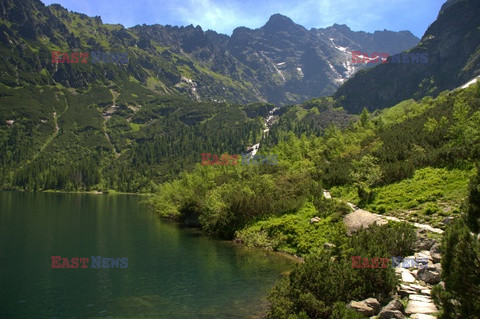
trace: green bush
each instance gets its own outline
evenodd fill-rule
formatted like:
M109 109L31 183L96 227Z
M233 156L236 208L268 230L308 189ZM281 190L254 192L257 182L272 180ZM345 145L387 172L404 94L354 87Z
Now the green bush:
M333 319L364 319L365 317L361 314L352 309L348 308L345 303L341 302L337 302L336 304L335 302L334 308L332 314L330 318Z
M433 203L429 203L423 208L422 213L426 215L432 215L438 212L439 209L437 204Z
M270 293L269 298L271 305L268 318L282 319L297 318L321 318L357 318L353 313L337 302L345 302L362 299L374 296L382 300L387 298L395 289L397 281L393 268L370 268L358 269L352 267L352 256L388 258L392 256L406 256L412 253L412 248L417 236L412 226L401 223L393 223L382 226L373 226L369 229L363 229L349 239L343 247L332 251L323 251L306 258L305 263L298 265L288 277L282 279Z
M442 313L440 318L444 319L461 318L479 318L480 310L480 243L476 236L472 236L464 220L459 218L449 225L443 239L442 246L443 255L442 258L442 279L445 284L445 289L440 285L435 286L432 290L432 295L436 304L442 306Z

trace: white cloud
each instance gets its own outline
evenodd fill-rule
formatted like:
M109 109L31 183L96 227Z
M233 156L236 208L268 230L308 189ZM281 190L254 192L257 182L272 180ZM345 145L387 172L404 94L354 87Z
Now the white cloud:
M262 23L261 18L257 16L253 17L245 12L243 8L238 3L228 2L217 3L212 0L186 0L182 6L172 7L172 10L176 11L177 19L188 25L188 24L199 25L204 29L211 29L223 33L230 34L233 29L239 26L245 25L260 24Z

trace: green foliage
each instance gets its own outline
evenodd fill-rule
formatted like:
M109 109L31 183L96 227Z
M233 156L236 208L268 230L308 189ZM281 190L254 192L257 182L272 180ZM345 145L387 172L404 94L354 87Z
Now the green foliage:
M435 286L432 291L432 295L436 303L442 307L442 313L440 317L444 319L463 318L479 318L480 310L480 243L476 235L471 234L465 222L461 219L456 219L447 229L442 242L442 279L445 284L445 289L440 285Z
M134 82L129 81L112 89L99 85L82 91L45 86L32 89L0 87L2 108L0 112L0 139L1 187L6 188L33 190L87 190L91 189L114 190L125 192L152 192L156 184L174 178L182 170L191 168L201 161L201 152L240 154L245 146L256 142L262 134L263 125L260 119L250 119L241 106L213 103L202 103L176 97L158 97L152 92L136 87ZM251 111L268 109L273 106L258 103L249 107ZM137 98L132 97L131 90L144 93ZM3 125L10 120L14 120L13 125Z
M332 312L331 319L363 319L364 317L363 315L359 313L354 310L347 307L345 303L339 302L338 302L334 304L334 307Z
M364 188L364 198L355 193L351 187L337 187L332 189L332 195L338 197L357 203L368 210L382 214L386 213L403 218L408 217L409 212L416 211L418 220L423 220L428 216L432 217L431 223L435 225L441 225L442 216L446 216L454 214L454 208L459 206L467 195L468 181L472 171L466 167L461 169L433 168L426 168L418 169L411 178L406 179L399 182L373 188Z
M477 163L476 171L476 175L472 177L469 187L469 194L468 199L466 203L466 210L467 214L466 218L468 226L472 232L476 233L480 233L480 165Z
M388 257L411 253L411 248L416 238L415 233L411 226L403 225L387 225L383 226L375 226L368 230L361 230L348 241L342 249L334 251L324 251L307 257L304 263L297 266L287 278L283 278L270 293L269 298L271 305L268 317L278 319L287 318L329 318L333 316L337 318L359 318L337 301L346 303L351 300L358 300L373 296L381 299L386 298L394 291L397 281L393 268L373 268L357 269L352 267L351 256L374 257Z
M370 115L367 109L368 108L364 108L360 116L359 121L361 126L366 127L367 127L370 119Z
M205 166L199 165L190 173L183 174L181 179L161 186L157 196L152 197L149 201L162 215L171 216L184 220L196 220L205 233L216 237L232 239L237 230L241 229L254 220L295 212L305 204L310 197L318 192L319 187L313 180L313 165L309 160L301 159L299 152L302 148L301 141L293 138L270 153L279 155L279 165L249 165Z
M263 220L258 221L236 233L235 237L239 239L249 246L261 247L274 250L282 251L296 255L304 256L317 251L321 249L325 243L332 243L338 246L342 244L345 239L345 231L341 215L341 210L345 209L342 204L332 200L325 200L328 204L323 205L321 215L310 202L293 214L287 214L280 216L273 216ZM322 218L318 223L310 224L310 219L316 216L322 216Z

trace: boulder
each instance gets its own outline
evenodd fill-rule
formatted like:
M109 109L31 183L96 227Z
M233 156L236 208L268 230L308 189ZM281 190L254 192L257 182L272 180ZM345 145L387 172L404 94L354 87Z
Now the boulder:
M368 317L375 315L375 313L374 309L366 304L365 301L359 301L361 302L355 301L351 301L348 306L348 307L365 316Z
M360 209L355 211L346 215L343 220L347 228L347 235L350 236L361 228L367 229L370 225L374 224L383 225L388 222L382 218L375 215L367 211Z
M439 263L441 260L441 247L439 243L437 243L433 245L430 250L430 254L434 263Z
M310 224L312 224L317 223L321 221L321 218L319 217L315 217L310 219Z
M424 281L425 283L432 284L436 284L440 282L441 278L440 279L440 274L437 272L429 270L429 269L424 268L417 271L417 279Z
M397 299L395 299L391 301L381 310L385 309L396 310L400 310L398 311L404 312L405 309L403 304Z
M431 248L436 242L434 239L426 237L419 237L416 242L415 245L416 246L418 250L430 250Z
M381 307L381 306L378 300L374 298L367 298L369 299L365 299L364 301L369 307L373 308L374 312L377 313L380 311Z
M403 304L398 300L396 299L391 301L384 307L382 309L378 315L379 318L383 319L396 318L401 319L405 318L404 313L403 315L404 308Z

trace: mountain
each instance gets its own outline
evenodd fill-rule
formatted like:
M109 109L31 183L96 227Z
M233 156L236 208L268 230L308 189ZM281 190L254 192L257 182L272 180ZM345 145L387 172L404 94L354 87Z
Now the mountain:
M403 100L411 98L419 99L428 95L435 96L445 90L451 90L465 83L474 77L480 75L480 7L477 0L449 0L442 7L436 21L431 24L423 36L420 43L408 52L414 54L428 54L428 63L391 63L395 57L390 57L389 62L368 70L363 70L341 86L334 95L338 105L343 105L349 112L358 113L365 107L371 110L392 106Z
M228 43L227 50L239 61L256 72L262 94L270 102L278 104L300 102L310 98L332 94L338 86L360 69L370 66L366 64L352 64L352 58L351 51L359 50L363 52L388 52L392 54L411 47L417 43L417 39L409 31L396 32L386 31L378 31L373 34L362 32L353 32L345 25L336 25L323 29L314 29L308 30L282 15L278 14L272 16L263 27L253 30L243 27L235 29Z
M335 25L329 28L307 30L287 17L277 14L272 16L263 27L253 30L242 27L235 29L231 37L211 31L205 31L199 26L178 27L157 25L141 25L126 29L120 25L103 24L100 17L91 18L80 13L70 12L59 5L44 6L39 0L3 1L0 8L0 39L3 64L0 70L2 77L1 82L8 86L16 86L28 84L51 85L59 83L66 87L84 88L95 82L120 85L129 80L159 94L178 94L202 101L226 101L240 103L259 101L281 104L301 102L311 98L334 93L335 89L355 72L368 66L364 64L352 65L350 51L397 53L416 45L419 39L408 32L378 31L374 33L353 32L346 26ZM128 52L129 62L124 65L99 65L51 64L51 50L66 52Z
M100 18L69 11L59 5L46 6L38 0L5 0L0 2L0 187L10 189L43 190L114 190L128 192L151 192L159 182L175 178L179 172L190 169L201 160L201 153L224 154L239 154L262 138L264 119L275 106L264 101L281 104L304 100L317 95L332 93L339 84L365 65L351 66L349 50L401 50L417 44L417 39L407 32L380 31L373 34L351 31L348 27L335 25L329 28L307 30L281 15L275 15L260 29L237 28L231 37L197 27L152 26L142 25L126 29L120 25L103 24ZM340 110L333 110L333 100L321 106L327 117L313 110L300 124L302 129L312 123L317 133L328 125L326 119L339 119L343 126L350 117ZM74 60L73 52L90 54L87 63L65 63L52 63L52 51L66 52ZM94 52L128 54L128 63L93 63ZM301 109L290 112L291 124Z

